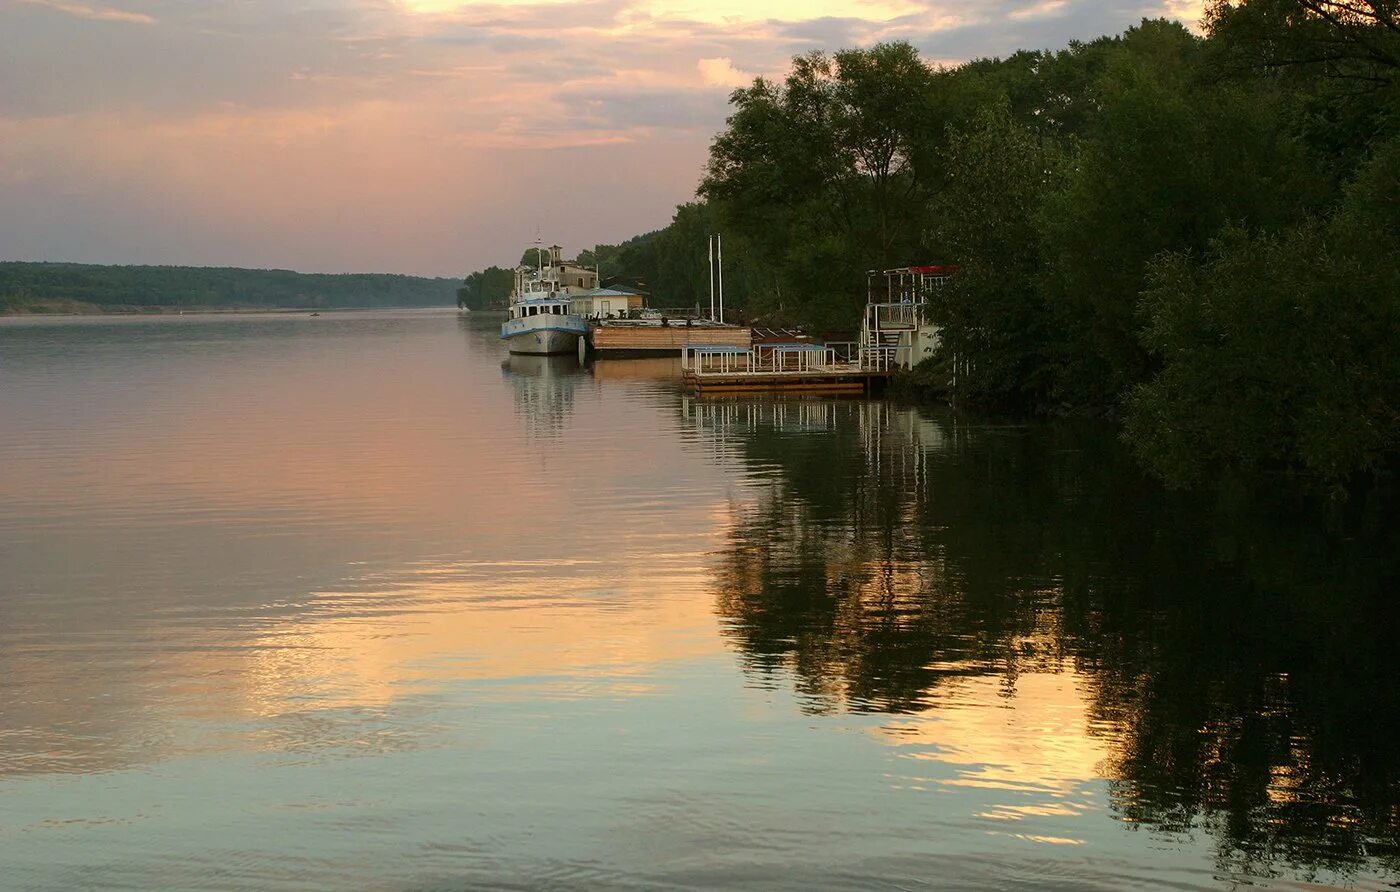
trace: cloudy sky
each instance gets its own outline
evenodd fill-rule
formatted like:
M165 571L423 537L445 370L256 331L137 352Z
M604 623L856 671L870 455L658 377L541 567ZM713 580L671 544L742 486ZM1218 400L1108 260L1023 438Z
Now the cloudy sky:
M712 134L723 124L728 91L757 74L779 74L794 53L904 38L945 63L1117 32L1148 15L1198 20L1201 0L603 0L464 3L457 0L0 0L0 259L283 267L311 271L388 271L456 276L489 263L512 263L537 231L572 250L665 226L675 205L692 197Z

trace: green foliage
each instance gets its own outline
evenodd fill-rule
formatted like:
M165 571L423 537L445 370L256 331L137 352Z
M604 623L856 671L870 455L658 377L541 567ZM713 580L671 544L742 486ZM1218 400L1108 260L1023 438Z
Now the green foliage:
M738 234L755 268L749 284L760 290L756 304L771 307L783 301L792 314L820 326L851 327L863 300L865 269L911 263L925 254L924 236L934 172L923 167L937 158L924 143L934 111L928 99L934 74L908 43L894 43L828 54L814 53L794 59L792 71L781 85L761 79L733 94L734 113L713 144L708 171L699 191L720 212L725 232Z
M1283 235L1254 234L1232 226L1214 241L1203 265L1186 253L1168 255L1155 264L1142 308L1148 320L1142 339L1162 360L1161 373L1132 391L1125 434L1149 467L1171 483L1196 482L1221 463L1247 468L1300 467L1334 482L1387 465L1400 453L1400 139L1394 139L1377 151L1329 222L1307 222Z
M1079 136L1074 162L1064 188L1051 198L1042 217L1042 243L1048 269L1050 297L1068 339L1062 346L1056 385L1057 402L1078 407L1112 407L1121 392L1151 374L1151 364L1137 336L1136 308L1151 258L1164 251L1203 251L1211 238L1227 223L1272 228L1295 218L1300 206L1306 207L1317 176L1285 128L1277 93L1266 84L1210 83L1202 79L1200 42L1176 26L1147 23L1127 34L1093 86L1100 109Z
M386 274L306 274L283 270L157 266L109 266L63 263L0 262L0 312L25 306L54 306L75 301L105 310L176 307L231 308L298 308L440 306L452 304L455 281Z
M1064 158L1055 146L1012 119L1009 101L1004 98L982 109L967 128L951 128L945 157L949 174L935 204L938 210L933 232L943 254L959 259L962 272L932 297L931 314L941 328L938 360L952 377L952 365L961 357L969 360L972 368L962 367L957 393L963 399L984 404L1038 405L1050 390L1048 370L1055 335L1041 285L1045 273L1037 247L1036 212L1063 177Z
M467 276L462 287L457 290L457 302L459 307L475 310L483 310L504 307L514 283L514 275L513 270L492 266L484 270L475 272Z
M905 42L798 56L782 81L761 78L731 94L732 114L714 141L697 202L680 206L668 228L584 253L609 278L644 283L654 307L708 305L707 236L724 233L726 304L751 320L803 322L819 330L852 330L859 322L867 270L928 263L957 263L962 271L933 298L932 313L942 329L939 353L905 381L904 389L952 396L965 405L1076 413L1126 413L1126 432L1141 459L1172 484L1202 479L1217 468L1302 468L1333 481L1395 464L1400 451L1397 295L1396 176L1400 169L1400 32L1394 0L1245 0L1211 4L1203 37L1170 20L1146 20L1120 35L940 69L929 65Z

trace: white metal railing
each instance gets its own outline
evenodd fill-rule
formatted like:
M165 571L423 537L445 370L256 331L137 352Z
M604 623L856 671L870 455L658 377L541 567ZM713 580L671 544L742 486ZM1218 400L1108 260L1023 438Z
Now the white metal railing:
M760 344L749 349L711 345L688 345L683 347L681 363L683 373L699 377L744 374L802 374L884 372L894 369L897 347L873 345L857 346L852 342L845 342L839 346L806 344Z
M875 330L909 330L917 328L920 323L922 304L875 304L870 306L872 327Z
M858 341L829 341L824 345L831 350L836 361L850 363L858 361L860 345Z
M815 372L827 370L836 363L834 351L822 345L810 344L790 344L777 343L757 345L754 349L756 369L774 373L783 372Z
M682 348L682 371L698 375L732 374L738 372L749 372L754 370L754 355L753 351L737 347L728 347L709 345L687 345Z
M881 372L888 371L896 366L895 357L898 348L883 346L867 346L860 349L859 364L863 370Z

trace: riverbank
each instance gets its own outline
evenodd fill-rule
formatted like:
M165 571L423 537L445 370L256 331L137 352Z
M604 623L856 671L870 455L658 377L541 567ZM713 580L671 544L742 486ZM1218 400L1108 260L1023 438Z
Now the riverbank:
M204 314L232 314L286 312L311 312L305 308L287 307L221 306L217 307L144 306L136 305L101 306L91 303L73 300L41 300L0 307L0 316L104 316Z
M206 267L127 266L37 262L0 261L0 315L57 314L61 315L278 312L290 310L322 311L333 308L453 306L459 281L454 278L425 278L399 274L359 273L336 274L302 273L289 270Z
M439 305L429 305L418 307L383 306L324 308L315 308L288 306L143 306L137 305L103 306L77 301L37 301L26 305L0 307L0 318L10 317L14 318L92 316L233 315L292 313L302 314L395 309L450 309Z

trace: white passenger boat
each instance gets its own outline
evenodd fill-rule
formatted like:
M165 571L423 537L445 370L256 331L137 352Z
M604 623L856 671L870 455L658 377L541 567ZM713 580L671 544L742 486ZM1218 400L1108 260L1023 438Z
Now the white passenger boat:
M523 266L516 269L515 286L510 297L510 319L502 324L500 337L507 342L511 354L536 355L569 354L577 352L580 337L586 336L588 329L586 319L572 311L571 301L572 295L596 288L596 271L561 260L559 246L538 249L538 266L533 269Z

